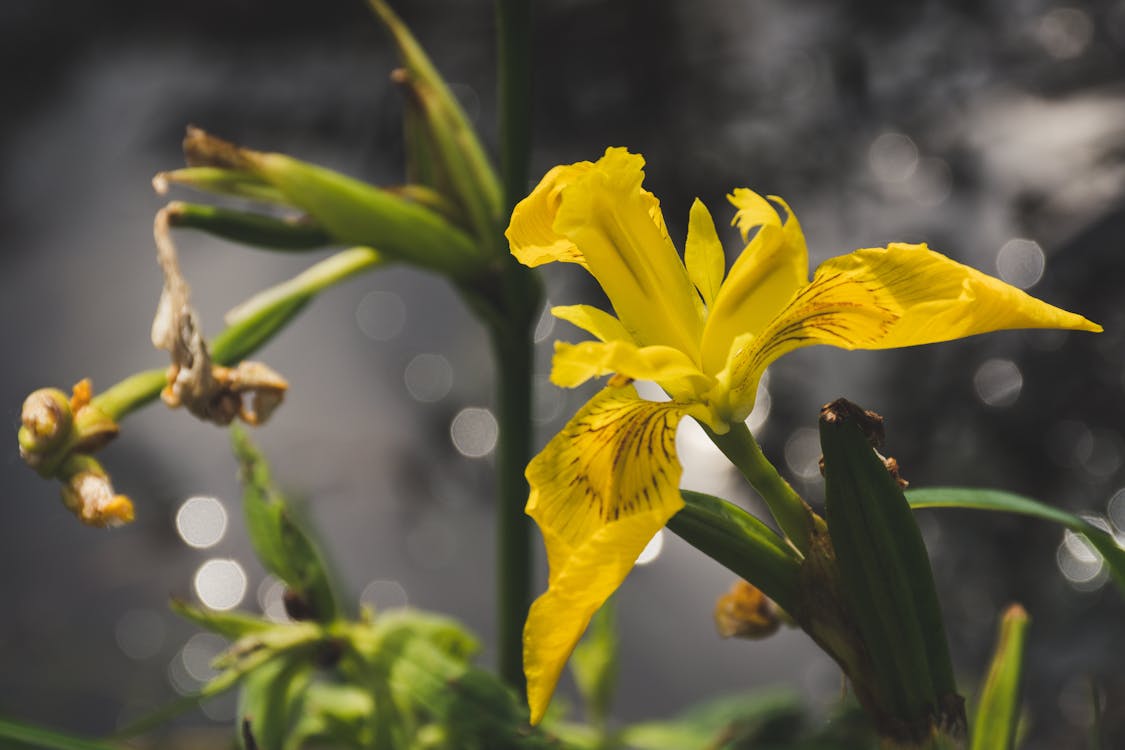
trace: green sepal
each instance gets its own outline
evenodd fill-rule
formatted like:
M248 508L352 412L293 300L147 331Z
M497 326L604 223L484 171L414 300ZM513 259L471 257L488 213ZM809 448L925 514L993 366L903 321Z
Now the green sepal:
M907 499L913 509L936 508L961 508L1011 513L1037 518L1058 524L1086 538L1103 557L1116 584L1125 594L1125 550L1111 534L1080 517L1062 510L1016 494L996 490L973 488L946 487L911 489L906 492Z
M823 408L819 424L824 466L827 525L836 558L845 605L865 645L873 675L851 675L868 684L878 705L877 719L884 733L918 741L937 731L962 732L965 725L963 703L957 695L941 611L925 546L903 491L874 450L860 424L864 412L842 398Z
M405 69L396 78L407 90L406 136L410 161L408 168L427 185L445 194L462 207L473 233L484 246L506 252L506 247L498 247L495 238L502 207L502 195L499 180L467 116L422 48L406 26L383 0L369 0L370 5L393 37Z
M569 665L587 710L587 721L603 728L609 719L619 670L618 645L614 599L610 598L592 618L585 635L572 652Z
M1020 685L1026 629L1029 623L1028 615L1021 605L1015 604L1006 610L1001 620L996 648L980 694L972 728L971 750L1010 750L1014 748L1019 723Z
M686 504L667 524L670 530L714 560L757 587L785 611L792 614L797 603L800 572L800 559L797 553L775 532L755 517L733 504L706 494L685 490L681 493Z
M166 211L170 227L197 229L224 239L268 249L287 251L305 251L323 247L333 243L332 236L308 217L282 218L212 206L174 201L167 206Z
M314 544L294 519L286 502L273 485L267 463L241 428L233 424L231 431L233 449L240 466L244 489L243 504L250 540L263 566L283 581L295 597L294 601L305 607L306 618L329 623L339 618L341 614L323 559Z

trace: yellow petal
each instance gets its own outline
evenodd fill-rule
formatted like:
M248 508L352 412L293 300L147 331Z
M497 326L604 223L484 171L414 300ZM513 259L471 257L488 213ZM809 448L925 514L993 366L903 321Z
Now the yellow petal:
M550 571L548 591L533 604L524 630L524 659L533 724L541 719L563 667L594 613L622 582L647 542L684 504L677 488L682 472L675 453L675 432L681 417L702 407L644 401L630 388L606 388L585 405L565 427L528 466L527 476L531 489L527 510L544 534Z
M885 349L945 341L998 330L1026 328L1059 328L1100 332L1101 327L1078 315L1053 307L1003 282L930 250L924 245L893 244L888 247L861 250L827 261L818 268L810 285L799 291L758 337L738 339L722 379L729 378L731 419L741 418L752 407L758 379L768 363L797 348L822 343L848 349Z
M697 355L702 323L698 299L678 254L667 235L650 194L641 189L644 158L612 147L594 166L566 187L554 221L554 232L569 239L580 251L588 267L610 299L619 319L637 342L646 345L664 344L680 349L694 359Z
M672 397L687 400L699 400L714 384L714 379L702 373L692 360L680 350L665 346L639 347L627 341L616 340L603 343L590 341L573 344L556 341L550 381L561 387L575 387L593 378L608 374L618 374L627 378L654 381L662 385Z
M596 612L621 584L645 546L673 514L644 513L624 519L605 528L568 558L564 572L556 577L549 590L531 605L524 631L524 664L532 724L537 724L545 713L566 662Z
M685 253L685 263L689 276L699 292L704 302L708 307L712 305L721 285L725 271L725 254L710 213L704 204L697 198L691 207Z
M1081 316L1050 305L1006 283L928 249L925 245L893 244L886 248L864 249L826 261L816 272L817 278L842 273L886 288L898 309L899 319L879 341L858 345L864 348L893 348L951 340L998 330L1038 328L1054 328L1100 332L1103 328Z
M745 238L753 228L759 229L734 264L711 309L703 335L702 364L706 372L714 373L724 366L736 337L747 333L760 334L791 298L796 290L808 283L807 251L802 231L795 215L781 199L775 196L769 198L785 208L784 222L773 204L748 189L736 189L728 198L738 209L734 220Z
M518 203L513 211L511 221L505 235L509 241L512 254L523 264L532 267L555 261L577 263L585 267L586 263L581 253L568 238L555 232L554 223L564 189L576 179L594 167L591 162L585 161L569 165L556 166L547 173L528 197Z
M593 306L579 304L567 306L555 306L550 310L553 316L570 323L592 334L601 341L632 341L631 337L622 324L613 316Z

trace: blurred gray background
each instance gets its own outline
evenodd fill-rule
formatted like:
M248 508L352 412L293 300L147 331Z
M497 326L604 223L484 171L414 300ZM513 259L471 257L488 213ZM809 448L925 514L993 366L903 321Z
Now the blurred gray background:
M702 197L721 224L730 216L723 194L739 185L786 197L803 223L814 262L860 247L916 240L1104 324L1106 333L1010 332L937 346L878 353L804 349L773 366L754 423L766 451L810 499L819 500L814 423L819 405L843 394L888 419L888 447L914 485L967 484L1007 488L1098 519L1125 534L1125 305L1125 2L849 2L549 0L537 4L535 178L557 163L596 158L607 145L625 145L648 157L647 187L660 197L673 237L682 239L691 198ZM167 613L169 594L276 612L278 592L249 555L225 433L156 404L132 416L100 458L138 507L135 524L112 532L84 528L62 508L57 489L21 464L14 441L22 398L33 389L91 377L99 388L164 361L147 340L161 282L151 239L153 173L180 165L179 141L188 122L254 148L283 151L384 185L402 181L401 103L387 76L395 64L389 43L359 0L329 3L200 0L189 5L120 0L110 5L58 0L7 0L0 13L0 315L4 348L0 402L11 435L0 478L0 715L101 734L199 684L217 644ZM409 269L388 268L327 293L258 356L290 378L290 398L268 425L254 432L286 486L304 503L352 601L440 610L464 620L489 645L493 633L492 372L485 334L442 281ZM1125 743L1125 605L1082 543L1039 521L932 510L918 517L931 550L955 659L967 692L983 672L1002 607L1019 600L1032 614L1025 687L1032 748L1081 747L1091 718L1089 679L1101 687L1110 748ZM734 690L780 685L801 692L816 710L828 711L839 699L839 674L799 631L758 643L719 641L710 610L734 577L673 537L657 558L631 576L619 595L624 665L617 714L623 720L665 716L697 700ZM396 3L494 148L494 53L490 3ZM183 232L176 239L206 332L214 335L229 307L321 257L270 255ZM547 318L541 326L537 420L542 444L590 393L558 391L546 382L551 340L583 335ZM680 434L686 486L754 501L689 425ZM600 302L595 285L571 268L546 273L552 303ZM178 726L221 726L234 712L229 699L178 720ZM728 258L740 248L728 230Z

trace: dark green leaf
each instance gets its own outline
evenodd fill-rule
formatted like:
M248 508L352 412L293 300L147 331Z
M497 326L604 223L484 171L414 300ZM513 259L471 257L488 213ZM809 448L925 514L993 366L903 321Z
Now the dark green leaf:
M857 406L841 399L823 408L820 420L820 436L823 453L827 521L848 609L864 640L874 673L875 700L893 722L900 724L905 736L920 739L929 734L931 717L939 716L939 723L964 727L963 710L954 698L956 690L942 617L927 552L911 510L898 484L871 445L863 425L869 417ZM883 725L883 732L892 729L890 724ZM852 675L853 679L863 680L864 675Z
M792 614L797 601L800 561L795 552L773 531L759 520L737 506L710 495L684 490L685 507L669 521L668 528L690 544L760 589L783 609Z

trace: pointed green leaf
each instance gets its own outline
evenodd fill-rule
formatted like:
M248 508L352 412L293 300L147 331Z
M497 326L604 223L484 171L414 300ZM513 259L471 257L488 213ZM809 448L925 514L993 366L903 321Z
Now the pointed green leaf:
M173 612L193 622L203 628L233 641L237 640L247 635L264 631L276 627L273 623L244 613L212 610L197 607L179 599L173 598L169 604Z
M102 742L89 740L61 732L7 719L0 718L0 739L7 742L0 743L6 748L40 748L44 750L121 750L118 746Z
M1055 523L1085 537L1102 556L1115 582L1125 593L1125 551L1111 534L1080 517L1026 497L1002 491L976 488L940 487L912 489L906 492L907 499L913 509L934 508L962 508L1011 513L1037 518Z
M1029 619L1026 612L1019 604L1009 606L1003 615L999 630L999 638L979 700L972 730L971 750L1010 750L1014 747L1019 719L1019 701L1025 634Z
M232 445L241 468L244 490L243 506L251 542L264 567L283 581L296 596L301 604L309 606L311 618L321 622L328 622L340 617L340 612L325 565L315 545L295 521L283 498L275 489L266 462L242 429L236 425L231 428Z

